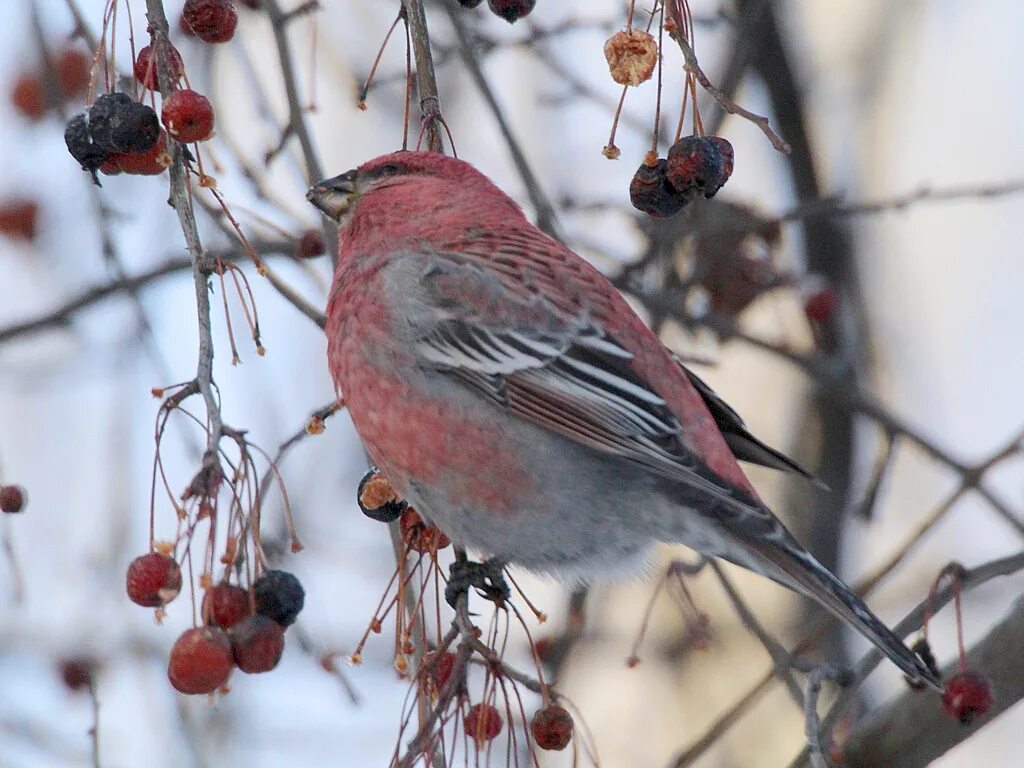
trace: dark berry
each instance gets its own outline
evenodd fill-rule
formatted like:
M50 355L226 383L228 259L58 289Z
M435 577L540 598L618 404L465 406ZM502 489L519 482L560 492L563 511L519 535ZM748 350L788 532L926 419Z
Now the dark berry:
M479 6L483 0L458 0L459 4L463 7L468 8L475 8Z
M72 100L85 94L88 88L91 77L92 58L78 48L67 48L58 55L54 62L54 72L61 96L66 100Z
M188 630L178 638L171 649L168 665L168 677L173 687L181 693L190 694L212 693L227 682L233 666L233 659L231 647L227 634L219 628L202 627Z
M157 61L153 54L153 45L147 45L139 51L133 68L135 77L138 82L142 83L145 88L155 91L159 90L157 68ZM172 86L176 84L182 76L184 68L183 62L179 53L176 48L168 43L164 49L167 53L167 63L168 73Z
M137 604L146 607L159 607L173 600L180 590L182 582L181 571L174 559L161 553L151 552L132 561L128 568L126 578L126 588L129 598Z
M136 153L118 153L111 155L105 163L100 167L100 171L107 175L115 175L122 173L137 175L158 175L164 172L170 164L171 160L166 148L166 133L161 131L159 138L152 148L144 152Z
M235 664L244 672L252 674L267 672L276 667L282 655L285 642L285 628L272 619L259 613L248 617L232 627L228 632Z
M983 715L991 708L993 701L991 683L986 676L975 671L965 670L951 676L946 682L942 698L943 708L950 715L966 725L971 723L977 715Z
M84 170L91 172L95 180L95 171L107 160L110 153L101 148L92 141L87 118L83 113L74 117L67 123L64 134L65 142L69 152Z
M237 624L251 614L248 590L238 586L227 584L217 584L207 589L203 598L201 614L206 623L227 629Z
M89 688L93 681L96 665L95 659L87 657L73 657L62 659L59 664L59 670L61 678L67 688L73 691L79 691Z
M509 23L513 23L529 14L535 8L536 0L488 0L488 5L491 11L496 15L504 19Z
M442 691L448 682L455 667L457 659L455 654L449 651L431 651L423 656L420 668L420 674L430 690L436 695Z
M192 90L185 89L174 92L164 101L161 114L161 119L169 134L177 141L187 143L206 140L212 136L214 121L214 113L212 105L206 97Z
M301 583L293 574L280 570L267 570L257 580L253 586L257 613L268 617L285 627L292 625L303 607L305 594Z
M325 253L326 249L323 237L321 231L310 229L303 232L298 241L296 252L296 258L305 259L315 258Z
M34 240L37 232L39 207L37 201L26 199L11 199L0 202L0 233L13 237L29 241Z
M196 37L207 43L221 43L229 41L233 37L237 23L237 14L231 0L186 0L182 13L183 24L192 30Z
M707 198L713 197L724 184L732 170L733 162L732 144L719 137L687 136L680 139L670 147L667 157L666 176L670 184L678 190L685 192L699 192Z
M568 745L572 737L574 724L571 716L567 710L560 706L552 704L539 710L533 717L530 724L530 729L537 746L545 750L562 750Z
M127 94L116 92L99 96L90 109L88 115L88 131L93 143L109 154L116 153L140 153L152 149L159 137L161 130L159 120L154 110L147 105L135 101Z
M492 740L499 735L503 727L503 721L501 715L493 705L480 703L472 706L464 718L463 724L466 733L478 743Z
M7 513L17 513L22 511L27 501L25 490L20 486L11 484L0 486L0 511Z
M48 106L45 87L41 78L35 74L25 73L18 77L11 92L11 103L21 113L32 120L40 120L45 116Z
M630 184L630 199L633 206L655 218L664 218L678 213L689 201L691 195L677 190L668 182L666 174L667 161L659 158L654 165L649 165L646 161L639 166Z
M450 545L450 538L434 525L427 525L417 511L411 507L407 507L401 515L400 522L400 527L402 538L409 548L421 553L434 553Z
M722 158L722 184L728 181L734 169L734 161L735 155L733 147L729 141L719 136L711 136L707 139L718 148Z
M357 489L357 502L361 510L367 517L380 522L389 523L399 518L406 509L407 504L399 498L396 492L389 482L382 476L376 468L371 468L362 478Z

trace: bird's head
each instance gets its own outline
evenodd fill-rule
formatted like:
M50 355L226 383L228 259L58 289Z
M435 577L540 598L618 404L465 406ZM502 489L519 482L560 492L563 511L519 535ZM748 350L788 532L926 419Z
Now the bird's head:
M434 152L410 151L399 151L372 159L355 169L318 183L308 190L307 199L327 216L344 225L352 216L361 198L377 190L387 190L393 193L416 192L426 184L451 185L453 190L480 185L493 188L490 182L471 165L461 160Z

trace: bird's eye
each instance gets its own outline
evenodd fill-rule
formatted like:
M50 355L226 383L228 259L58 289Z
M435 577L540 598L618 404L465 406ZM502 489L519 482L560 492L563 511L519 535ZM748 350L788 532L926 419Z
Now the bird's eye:
M400 171L399 166L392 164L387 164L380 167L377 172L377 175L381 177L397 175Z

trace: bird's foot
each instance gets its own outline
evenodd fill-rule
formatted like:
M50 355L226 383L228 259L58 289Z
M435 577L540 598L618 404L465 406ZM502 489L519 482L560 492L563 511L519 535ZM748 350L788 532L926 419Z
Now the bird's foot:
M460 595L468 592L469 588L475 588L481 596L493 602L498 606L502 605L510 598L510 591L504 576L504 563L496 559L491 559L481 563L458 558L450 567L448 582L445 589L445 601L454 608Z

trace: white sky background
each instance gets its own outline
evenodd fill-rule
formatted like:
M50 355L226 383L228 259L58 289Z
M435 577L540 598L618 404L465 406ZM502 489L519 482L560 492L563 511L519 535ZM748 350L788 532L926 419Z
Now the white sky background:
M195 368L194 294L186 276L149 288L144 298L165 372L135 344L132 306L121 299L79 316L72 328L0 348L0 478L27 486L31 503L26 515L0 522L10 532L25 581L25 601L12 603L12 572L0 557L0 768L86 766L91 716L87 698L63 689L53 659L84 650L102 659L100 739L104 766L381 766L390 756L405 686L394 679L387 633L369 646L362 667L347 671L364 704L351 706L339 685L293 645L276 671L256 678L235 673L230 696L210 704L203 698L182 700L202 755L187 749L162 660L177 634L191 622L188 600L178 598L162 627L124 597L123 568L146 547L153 422L157 406L149 388L190 378ZM898 194L917 187L984 184L1024 178L1024 106L1018 97L1024 10L1014 1L792 3L814 139L819 143L827 187L855 199ZM881 397L912 424L966 460L984 457L1024 425L1024 365L1022 361L1024 196L918 207L857 222L859 254L873 318ZM352 501L361 470L358 442L343 414L289 455L283 468L307 551L285 560L308 589L302 624L320 648L345 652L353 648L390 573L390 547L381 527L361 517ZM31 125L7 107L0 111L0 198L20 192L41 199L41 232L34 248L0 237L0 328L107 278L86 177L65 153L58 119ZM246 343L237 302L234 314L244 363L230 367L217 287L214 326L225 419L271 451L332 395L321 333L254 277L267 356L260 360ZM647 138L625 129L619 135L624 159L612 164L600 156L610 121L605 110L585 104L554 110L536 98L563 92L546 70L513 50L490 57L486 69L547 192L621 201ZM366 72L395 4L334 1L320 26L318 113L311 121L328 176L399 145L395 88L372 91L367 114L353 109L352 82ZM621 669L633 625L602 638L602 659L575 664L564 681L597 729L606 766L625 765L618 749L632 750L630 765L656 767L700 730L681 736L673 705L630 725L631 743L622 744L623 704L666 692L672 678ZM275 141L283 103L269 29L244 13L238 40L218 55L215 82L193 82L217 104L219 127L256 158ZM872 603L891 620L920 598L930 575L952 557L969 565L1020 549L1019 542L978 504L964 503L924 544L906 573ZM875 523L850 532L845 576L867 573L953 486L950 477L907 450L897 468ZM185 251L166 193L166 178L104 178L103 199L118 214L115 235L128 271L138 271ZM707 376L759 435L784 446L790 433L788 393L799 380L738 348ZM441 90L460 152L522 201L521 187L490 119L461 68L441 71ZM730 119L722 130L737 148L737 171L723 195L778 212L792 204L778 160L753 126ZM1020 707L935 765L1019 766ZM35 58L26 2L0 2L0 95ZM604 73L600 33L569 35L554 52L611 99L618 91ZM980 589L965 601L968 640L1005 612L1024 579ZM566 233L604 241L612 253L629 254L635 242L621 220L604 215L565 219ZM302 220L279 220L293 232L317 223L303 198L304 186L287 161L277 161L274 185ZM571 14L608 19L625 3L539 0L535 20L546 27ZM794 299L768 297L751 319L767 335L799 327ZM176 430L163 446L174 479L183 488L196 464L184 429ZM279 262L279 273L322 306L329 265L306 272ZM238 53L245 48L276 110L273 122L255 112ZM993 487L1019 508L1024 486L1019 461L994 474ZM71 28L62 0L40 0L47 32L55 42ZM698 48L712 74L724 30L699 28ZM559 623L562 596L549 584L531 582L530 591ZM231 204L249 205L241 178L227 170L216 175ZM636 584L601 594L617 606L639 600ZM715 753L705 765L747 765L738 748ZM627 100L627 111L646 118L651 86ZM942 618L936 626L944 659L952 652L952 627ZM748 83L741 100L755 112L765 108L759 87ZM401 45L394 41L382 66L385 76L401 68ZM301 22L292 34L303 71L308 28ZM200 44L179 41L191 76ZM494 21L488 28L516 39L526 31ZM102 4L80 0L97 29ZM885 673L878 690L899 690L898 675ZM143 29L143 2L133 2L137 32ZM174 530L164 507L164 537ZM779 591L754 592L772 603ZM715 7L695 2L698 16Z

